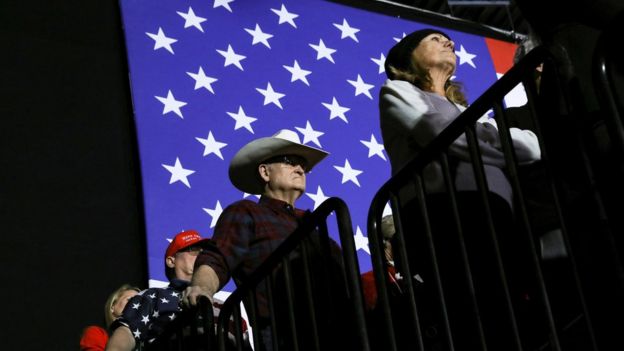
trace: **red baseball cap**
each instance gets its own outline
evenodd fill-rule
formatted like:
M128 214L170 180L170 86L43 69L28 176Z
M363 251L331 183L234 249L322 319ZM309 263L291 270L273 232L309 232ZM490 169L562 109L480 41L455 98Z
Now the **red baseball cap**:
M186 230L177 234L167 248L165 258L175 255L178 251L187 247L198 244L207 248L210 244L210 239L202 238L198 232L194 230Z

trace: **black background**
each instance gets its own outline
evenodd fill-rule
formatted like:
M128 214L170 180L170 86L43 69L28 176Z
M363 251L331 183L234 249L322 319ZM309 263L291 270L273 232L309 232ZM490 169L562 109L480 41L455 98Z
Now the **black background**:
M144 230L138 160L121 17L117 1L43 1L4 0L0 4L0 261L2 267L0 305L0 347L4 350L78 350L81 329L90 324L103 325L103 305L109 293L125 282L145 288L147 283Z

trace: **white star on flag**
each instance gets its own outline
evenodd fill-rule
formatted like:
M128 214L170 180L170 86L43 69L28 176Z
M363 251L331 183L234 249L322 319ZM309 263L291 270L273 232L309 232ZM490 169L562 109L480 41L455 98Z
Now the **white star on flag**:
M359 42L356 36L356 34L361 30L353 27L350 27L346 19L343 18L343 22L342 25L335 23L332 24L341 31L341 39L345 39L345 38L349 37L355 41L355 42Z
M188 104L185 102L176 100L171 90L168 90L167 97L154 96L164 105L162 114L165 115L166 113L173 112L181 118L184 119L180 108Z
M272 9L270 10L279 16L279 23L277 24L289 23L292 27L297 28L294 19L300 16L298 14L290 13L282 3L280 10Z
M345 122L348 123L347 117L344 114L350 110L350 108L341 106L339 104L335 97L334 96L331 104L326 103L322 103L326 108L330 110L330 115L329 120L333 119L337 117L341 119Z
M202 67L200 66L197 73L186 72L189 76L195 80L195 84L194 89L196 90L204 88L214 94L214 91L211 84L217 81L217 79L212 77L206 76L204 72Z
M246 115L244 111L242 106L239 106L238 112L237 113L227 112L228 115L233 118L236 122L234 129L235 130L237 130L243 127L253 134L254 132L252 128L251 123L252 123L257 120L257 118L249 116Z
M455 51L455 52L457 56L460 60L459 65L461 65L465 63L467 63L474 68L476 68L476 66L472 60L476 57L476 55L466 52L464 47L462 46L464 45L460 45L460 51Z
M137 330L133 332L133 334L136 339L140 338L141 333L137 327Z
M377 142L376 138L375 138L374 134L371 134L371 138L370 141L360 140L360 142L366 146L369 150L368 154L368 158L370 158L374 155L378 156L384 160L386 160L386 158L383 152L384 148L383 144Z
M351 85L355 87L355 96L357 96L361 94L368 96L372 101L372 97L370 93L370 89L374 88L374 85L365 83L362 79L360 75L358 73L357 80L355 81L351 80L347 80Z
M270 103L272 103L279 107L281 109L283 109L279 99L283 98L286 94L279 93L273 90L272 86L271 86L270 82L268 83L267 84L267 88L265 89L256 88L257 91L261 93L264 97L264 103L263 103L265 106Z
M291 73L291 82L295 82L296 80L300 80L306 84L306 85L310 86L310 85L306 77L313 72L306 70L305 70L300 67L297 61L298 60L295 60L292 66L283 65L283 67Z
M226 67L233 64L237 67L242 71L244 70L240 62L241 61L247 58L245 57L247 56L236 54L235 52L230 44L228 44L228 48L227 51L217 50L215 50L225 58L224 67Z
M170 315L169 314L169 318L172 322L176 317L176 314L174 313Z
M357 226L356 229L356 233L354 236L354 242L356 247L356 251L358 250L362 250L369 254L370 255L369 241L367 237L364 236L359 226Z
M235 0L215 0L214 3L213 8L222 7L226 8L229 12L232 12L232 10L229 4L230 3L234 1Z
M166 36L161 27L159 27L158 32L157 34L146 32L147 35L155 41L154 48L154 50L159 50L157 49L163 48L170 52L172 54L174 54L173 47L172 49L171 44L177 42L177 39L166 37Z
M359 187L360 187L360 184L357 178L357 176L364 172L363 171L355 169L352 168L348 160L349 159L345 159L345 165L342 167L338 166L334 166L334 168L338 170L342 175L342 184L346 183L347 181L351 181Z
M166 298L162 298L160 299L162 303L167 304L165 303L169 303L169 299L168 301Z
M177 156L174 166L163 164L162 165L165 169L171 173L169 184L173 184L175 182L179 181L185 184L189 188L191 188L190 184L187 177L196 172L194 170L184 169L178 157Z
M196 16L192 8L190 6L189 9L187 13L176 11L181 17L185 19L184 29L185 28L194 27L201 31L203 33L204 31L202 25L201 27L201 23L205 22L207 18Z
M202 208L206 213L212 217L210 228L214 228L216 224L218 219L223 211L223 209L219 201L218 200L214 209L206 208Z
M143 322L146 326L149 321L149 316L147 315L143 315L142 318L141 322Z
M401 37L397 38L398 37L393 37L393 40L398 43L400 41L404 38L406 37L406 33L404 32L403 32Z
M267 48L271 48L268 39L272 38L274 36L271 34L265 33L261 30L260 25L256 23L255 29L253 30L245 28L245 31L249 33L253 37L252 41L252 45L257 45L255 44L261 43L267 47Z
M132 306L133 309L138 309L140 307L140 303L134 303Z
M304 137L302 143L305 144L311 141L319 147L322 147L320 142L318 138L324 134L326 133L318 131L317 131L313 129L308 119L306 122L306 126L305 128L295 127Z
M215 140L211 131L209 131L208 137L205 139L197 137L195 139L204 145L203 157L213 153L218 157L223 160L224 159L220 149L228 145L225 143L219 142Z
M156 309L152 315L154 318L158 318L159 316L159 311L157 310Z
M313 210L316 210L318 206L320 206L323 202L329 198L329 197L324 194L320 186L319 187L318 185L316 194L310 193L306 193L306 195L314 201L314 205Z
M336 50L331 48L326 47L322 39L320 39L318 45L310 44L308 45L311 47L317 52L317 60L319 60L323 58L325 58L330 61L330 62L335 63L333 58L331 55L336 52Z
M124 14L123 27L126 39L134 106L142 165L144 196L163 205L146 207L148 257L159 257L167 246L166 235L182 229L178 223L202 222L209 232L212 218L206 210L217 211L217 202L224 210L232 202L246 199L257 203L259 195L249 194L230 186L227 169L236 150L253 139L273 135L278 129L291 128L305 146L330 150L329 162L314 168L311 182L300 200L302 208L317 209L335 193L349 204L355 237L357 224L363 233L359 238L367 239L367 202L391 175L389 152L385 148L379 126L378 91L387 79L385 66L388 50L397 42L409 36L412 30L429 26L418 19L389 18L384 11L370 11L338 1L296 0L249 1L223 0L191 1L133 0L119 2ZM473 100L498 80L491 65L514 48L484 45L484 37L450 29L460 39L452 50L457 52L457 79L463 82ZM167 280L161 266L149 266L150 286L167 286ZM362 241L358 252L360 267L364 272L371 269ZM155 320L150 311L148 325L138 322L144 339L146 329ZM176 158L180 163L178 173L172 174L162 163L174 170ZM163 309L162 318L177 310L175 305L170 312ZM172 292L167 291L165 295L156 294L153 303ZM224 291L236 288L230 281ZM167 297L172 307L177 298ZM337 231L332 231L331 238L338 239ZM174 228L164 232L158 228ZM179 171L196 172L185 175Z
M382 52L379 59L373 58L370 59L374 62L374 63L378 65L378 73L380 74L385 72L385 62L386 58L384 54Z

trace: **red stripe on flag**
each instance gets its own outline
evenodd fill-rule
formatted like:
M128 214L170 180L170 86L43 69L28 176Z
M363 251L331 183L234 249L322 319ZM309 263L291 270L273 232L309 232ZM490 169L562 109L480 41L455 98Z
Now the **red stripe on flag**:
M496 72L502 75L506 73L513 65L513 57L516 49L518 45L517 44L499 40L490 38L485 38L486 44L491 55L494 66Z

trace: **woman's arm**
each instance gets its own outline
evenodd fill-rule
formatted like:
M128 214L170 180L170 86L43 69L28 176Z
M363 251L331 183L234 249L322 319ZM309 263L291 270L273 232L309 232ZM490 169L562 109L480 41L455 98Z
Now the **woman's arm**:
M530 130L515 128L510 128L509 130L514 149L519 163L524 165L541 159L541 152L539 142L537 136ZM483 116L477 123L478 128L477 133L480 139L492 145L497 149L502 150L501 144L496 122L494 119Z
M115 330L109 339L105 351L129 351L133 350L136 344L135 340L132 333L128 327L124 326L120 326Z
M457 116L444 115L436 111L422 91L414 87L411 83L403 81L389 81L381 88L380 101L380 109L385 127L397 130L397 134L402 134L421 149L423 148L445 129ZM501 167L505 165L504 155L501 147L497 126L495 121L484 116L476 124L476 134L484 163ZM516 128L510 128L511 137L519 163L529 163L540 159L540 150L537 138L533 132ZM451 154L463 160L471 162L466 136L463 134L448 147Z
M382 127L393 129L398 134L410 139L410 143L416 143L419 148L423 148L454 120L456 116L446 116L437 112L430 102L428 97L419 89L415 87L409 82L397 80L390 80L381 88L380 95L380 110L382 121Z
M387 81L381 90L380 99L380 108L382 119L382 129L393 130L392 137L405 138L412 149L422 149L427 145L447 127L461 113L459 109L455 115L446 115L437 111L423 92L408 82L402 81ZM477 123L477 135L484 162L501 167L504 165L504 154L493 145L482 140L482 137L494 140L497 134L496 129ZM466 138L464 133L449 146L449 154L467 162L471 160ZM395 143L399 141L383 139L385 143Z

